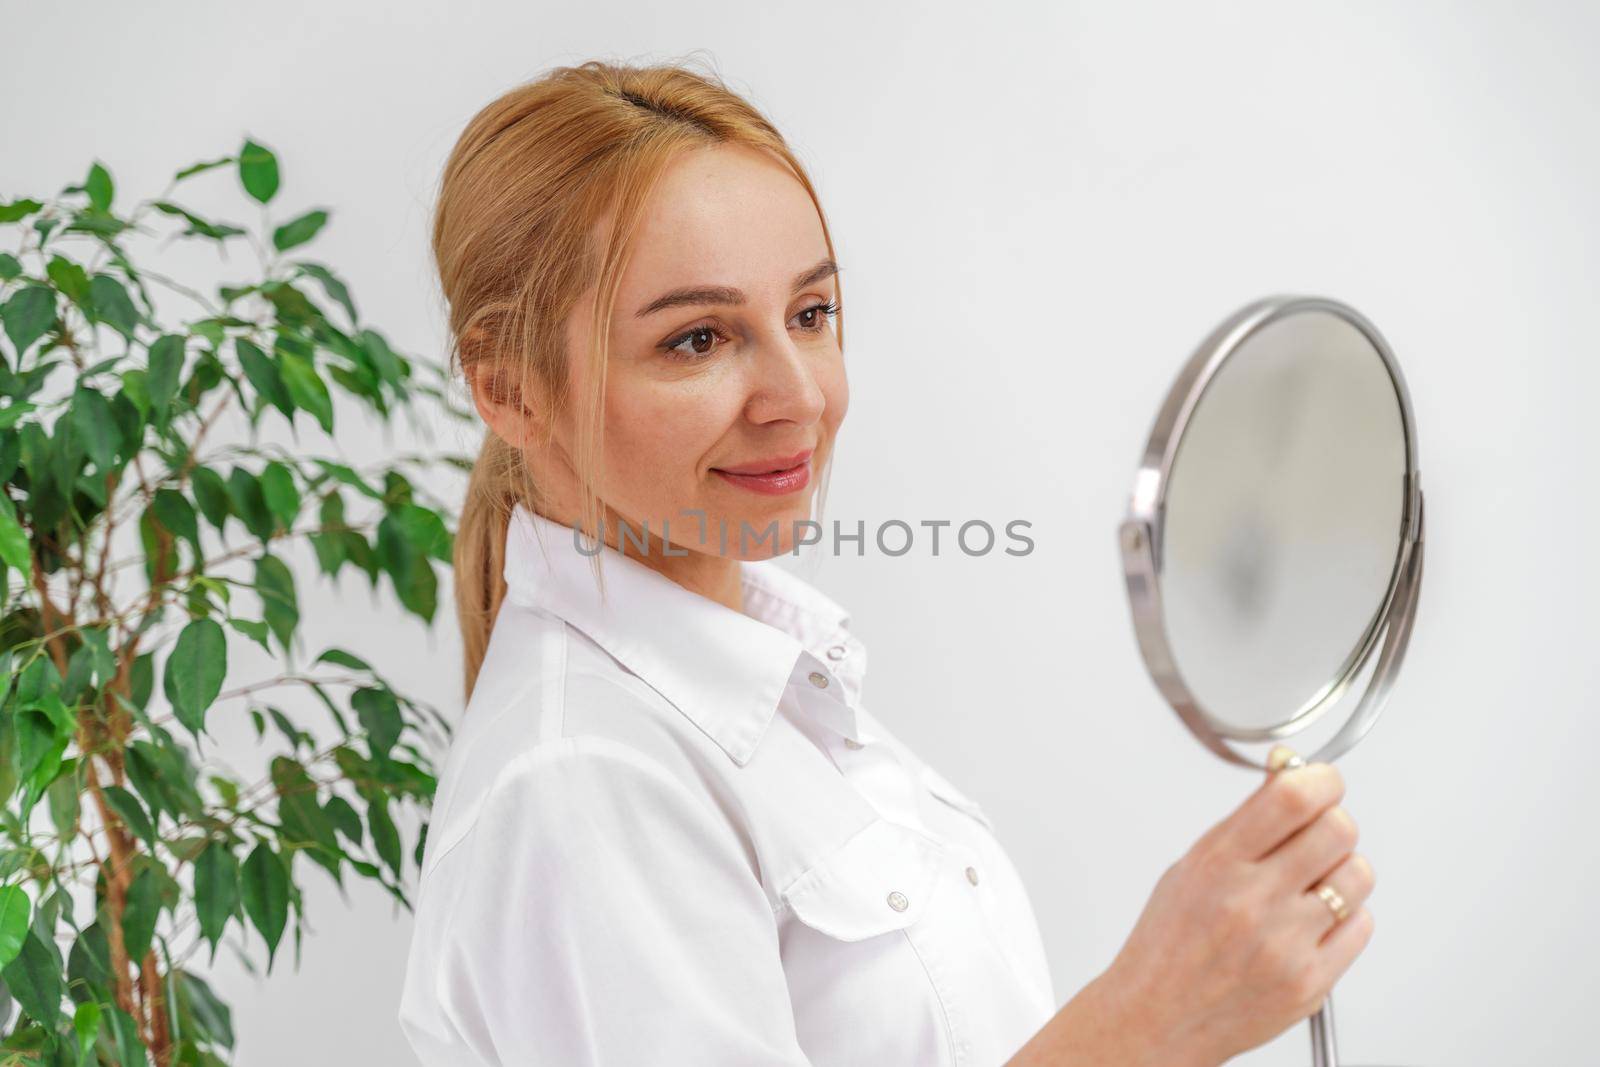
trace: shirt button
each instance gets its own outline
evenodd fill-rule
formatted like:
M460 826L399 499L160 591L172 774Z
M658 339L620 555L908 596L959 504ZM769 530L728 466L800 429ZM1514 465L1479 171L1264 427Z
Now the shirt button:
M828 687L829 681L827 676L820 672L811 672L809 675L809 681L816 687L820 689Z
M905 895L897 891L890 893L887 898L888 905L898 912L903 912L909 906L909 902Z
M838 645L828 648L827 653L828 658L835 661L843 659L847 653L846 647L842 645Z
M858 750L864 747L862 742L846 737L843 742L847 748L854 750Z
M966 876L968 880L972 885L976 886L979 880L978 873L974 867L968 866L965 871Z

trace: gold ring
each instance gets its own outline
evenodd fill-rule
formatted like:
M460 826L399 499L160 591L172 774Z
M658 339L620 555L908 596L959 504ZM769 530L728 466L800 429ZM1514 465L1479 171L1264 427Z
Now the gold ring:
M1349 908L1348 904L1339 892L1329 884L1322 884L1317 888L1316 893L1328 906L1333 913L1337 921L1341 922L1349 916Z

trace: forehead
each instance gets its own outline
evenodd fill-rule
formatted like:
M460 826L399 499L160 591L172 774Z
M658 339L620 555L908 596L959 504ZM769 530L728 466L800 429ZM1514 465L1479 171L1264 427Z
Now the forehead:
M741 146L719 145L685 151L669 165L641 218L619 293L626 312L670 287L689 284L728 285L745 289L753 299L763 292L787 300L793 276L829 254L823 228L810 195L782 163L762 151Z

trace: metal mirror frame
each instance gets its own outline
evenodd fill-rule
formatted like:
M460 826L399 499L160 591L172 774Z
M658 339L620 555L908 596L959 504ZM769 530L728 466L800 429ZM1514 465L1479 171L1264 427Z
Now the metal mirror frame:
M1135 482L1127 515L1119 528L1120 548L1137 642L1155 684L1186 726L1208 748L1232 764L1268 770L1229 742L1274 740L1297 732L1341 700L1375 654L1377 658L1367 688L1347 721L1308 761L1330 761L1347 751L1370 730L1385 703L1408 644L1419 595L1423 561L1423 497L1418 469L1415 420L1407 388L1394 354L1374 325L1352 308L1326 297L1281 294L1254 302L1229 317L1202 342L1178 376L1157 415ZM1161 583L1165 507L1170 475L1186 429L1199 401L1229 358L1260 329L1287 316L1312 311L1328 312L1358 329L1381 355L1393 385L1401 414L1406 460L1401 533L1389 584L1377 611L1340 672L1283 725L1261 729L1229 728L1207 711L1187 685L1177 667L1164 622Z

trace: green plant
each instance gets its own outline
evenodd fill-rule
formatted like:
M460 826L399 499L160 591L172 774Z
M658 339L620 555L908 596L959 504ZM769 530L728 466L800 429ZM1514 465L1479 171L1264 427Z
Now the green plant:
M470 417L450 403L443 369L399 356L379 332L361 323L348 289L329 268L300 257L329 216L315 209L273 227L268 207L279 187L279 165L270 150L247 140L238 154L181 169L163 194L117 214L112 175L100 164L54 199L0 202L0 543L0 672L6 679L0 727L0 971L4 1028L0 1063L219 1064L234 1044L229 1013L190 962L225 939L270 966L292 921L297 961L303 927L301 856L342 884L346 872L379 882L408 907L405 872L420 860L435 777L428 751L450 732L434 709L397 693L356 651L332 646L305 662L295 577L284 557L293 541L308 539L322 576L353 566L377 589L385 575L404 609L430 624L436 612L436 566L452 559L446 507L431 505L416 477L439 466L466 468L462 456L404 454L371 471L301 450L299 425L308 417L332 440L337 392L386 425L398 413ZM163 236L255 251L261 277L220 286L214 298L132 261L134 238ZM170 199L175 185L209 173L235 176L260 211L256 230L205 219ZM217 759L207 722L248 711L271 772L255 783L236 779ZM260 646L282 673L232 684L228 631ZM272 703L291 686L307 693L322 735ZM161 324L152 294L194 305L194 318ZM406 848L395 815L409 805L419 818L414 847ZM296 448L266 442L267 425L282 419Z

